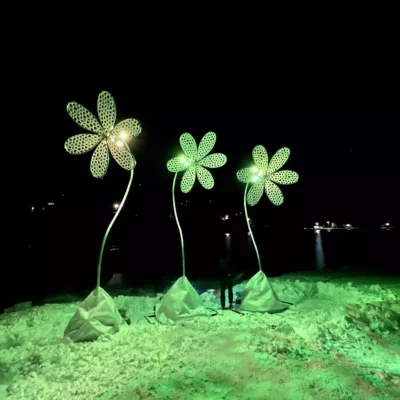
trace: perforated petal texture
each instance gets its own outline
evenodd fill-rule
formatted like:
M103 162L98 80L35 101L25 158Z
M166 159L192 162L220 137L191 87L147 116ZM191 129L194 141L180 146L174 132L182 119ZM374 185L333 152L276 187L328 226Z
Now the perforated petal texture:
M182 163L181 157L177 157L172 159L167 162L167 169L171 172L178 172L182 171L187 168L187 167L183 161Z
M201 140L199 145L198 152L197 160L201 160L210 153L216 142L216 134L213 132L207 132Z
M107 141L103 140L97 147L92 156L91 161L90 169L93 176L97 178L103 178L107 171L109 162L109 154L108 150Z
M94 115L84 107L78 103L72 102L67 104L67 111L71 118L79 125L85 129L91 132L101 134L105 131Z
M180 143L182 148L184 152L189 158L196 159L197 155L197 146L195 140L192 135L188 133L185 133L180 136Z
M274 183L270 181L266 181L265 187L267 195L270 200L274 205L278 206L282 204L284 200L283 195L279 187Z
M193 187L195 181L196 175L196 169L194 166L190 166L185 172L182 178L181 185L181 191L184 193L188 193Z
M109 92L103 91L98 95L97 107L98 115L101 123L103 127L106 131L110 131L113 127L116 119L116 107L115 102L112 96Z
M198 179L201 185L206 189L212 189L214 186L214 179L210 172L202 166L198 165L196 169Z
M116 142L111 142L109 139L108 144L108 145L112 154L114 158L121 167L127 170L132 170L135 166L134 162L133 157L128 149L124 145L120 147L116 145Z
M262 182L252 185L248 193L247 197L247 201L250 206L253 206L257 204L260 200L264 192L264 184L265 183Z
M276 152L272 158L267 170L267 173L270 174L278 170L285 164L289 157L290 156L290 152L289 148L285 147L280 149Z
M296 172L288 170L284 170L273 173L270 178L274 182L285 185L293 184L297 182L299 178L299 176Z
M258 146L255 146L252 152L253 159L257 167L265 172L267 170L268 164L268 155L266 150L264 146L260 145L256 145Z
M85 153L91 150L101 141L102 137L96 134L79 134L69 138L65 143L64 146L67 152L74 155L81 154Z
M237 178L240 182L245 183L251 183L254 176L254 173L251 168L246 168L239 170L237 173Z
M199 162L200 165L210 168L217 168L221 167L226 164L227 160L227 158L224 154L220 153L217 153L209 155L200 161Z
M129 139L133 137L137 137L141 132L141 126L139 122L135 119L127 119L122 121L116 125L112 132L113 135L124 140ZM124 138L120 135L123 133L127 134L127 138Z

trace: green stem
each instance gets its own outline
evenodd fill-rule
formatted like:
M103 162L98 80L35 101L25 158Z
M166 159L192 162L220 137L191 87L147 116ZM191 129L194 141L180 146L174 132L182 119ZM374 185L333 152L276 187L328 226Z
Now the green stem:
M122 200L112 220L107 229L102 242L101 247L97 270L97 281L96 288L100 287L101 270L102 264L102 260L105 246L107 239L112 227L119 215L124 205L130 189L132 182L134 174L134 167L130 172L130 178L126 191Z
M248 227L252 240L257 256L258 260L259 268L260 271L262 271L262 268L261 261L257 245L256 244L254 236L252 231L251 226L248 215L247 208L247 196L248 188L249 184L247 184L245 189L244 198L244 208L245 212L246 220Z
M185 278L185 259L184 244L184 240L182 230L179 221L176 208L175 195L175 186L178 173L176 173L173 182L172 195L173 201L173 205L175 218L180 234L181 241L182 255L182 261L183 275Z

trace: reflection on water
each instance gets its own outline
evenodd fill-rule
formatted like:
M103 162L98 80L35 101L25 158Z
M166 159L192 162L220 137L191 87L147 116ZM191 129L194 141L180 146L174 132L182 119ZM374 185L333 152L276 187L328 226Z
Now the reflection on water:
M322 242L322 238L321 231L316 229L315 234L315 263L317 270L321 270L325 268L326 267L325 260L325 256Z

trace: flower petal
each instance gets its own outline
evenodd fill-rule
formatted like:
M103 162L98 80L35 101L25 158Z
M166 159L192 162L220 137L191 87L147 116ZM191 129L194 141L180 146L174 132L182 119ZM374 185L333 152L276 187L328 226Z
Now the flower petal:
M197 160L201 160L210 153L216 142L216 134L213 132L209 132L204 135L205 136L201 139L198 150Z
M257 205L260 200L264 191L264 184L265 183L262 182L252 185L247 195L247 203L251 206Z
M272 158L267 170L268 175L273 173L279 169L285 164L289 157L290 153L290 149L286 147L283 147L276 152Z
M281 191L279 187L274 183L270 181L266 181L265 188L267 195L270 200L274 205L278 206L282 204L284 199Z
M91 132L97 133L99 134L103 133L104 129L93 114L88 110L77 102L72 102L67 104L67 111L70 116L77 124Z
M215 153L210 155L209 155L200 161L199 162L200 165L210 168L216 168L221 167L226 164L227 160L227 158L224 154L220 153Z
M190 166L183 175L181 183L181 189L183 193L188 193L193 187L195 181L196 173L196 169L194 166Z
M214 186L214 179L211 173L205 168L199 165L198 165L196 169L198 179L202 186L206 189L212 189Z
M167 169L171 172L178 172L182 171L188 167L181 159L181 157L177 157L172 159L167 162Z
M180 143L184 153L190 158L195 159L196 159L197 155L197 146L195 140L192 135L188 133L185 133L180 136Z
M105 130L110 131L114 126L116 118L116 107L115 102L111 94L107 91L103 91L98 95L97 105L97 109L99 118L102 125Z
M125 169L130 171L131 170L135 167L136 163L136 162L134 157L125 143L121 146L116 145L119 142L114 142L110 140L108 140L108 145L110 149L111 153L113 157L121 167Z
M73 136L66 140L64 146L67 152L71 154L82 154L87 152L94 148L101 140L103 138L99 135L93 134L79 134L74 136Z
M139 122L135 119L127 119L118 123L115 127L112 132L112 135L119 138L120 139L125 140L130 139L134 137L137 137L141 132L141 127Z
M274 173L270 176L270 180L277 183L286 185L295 183L298 181L299 177L298 173L295 172L290 170L283 170Z
M253 159L257 167L265 172L267 170L268 164L268 155L266 150L264 146L260 145L256 145L252 151Z
M91 160L90 169L93 176L97 178L103 178L107 171L109 162L109 154L108 150L107 141L103 140L97 147L92 156Z
M253 173L252 168L246 168L239 170L237 173L237 178L240 182L245 183L251 183L253 182L253 178L256 176L254 172Z

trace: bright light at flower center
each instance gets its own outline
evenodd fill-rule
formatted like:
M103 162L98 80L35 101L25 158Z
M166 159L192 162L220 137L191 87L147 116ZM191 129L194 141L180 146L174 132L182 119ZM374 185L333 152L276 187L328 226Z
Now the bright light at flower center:
M123 146L123 142L119 140L118 140L116 144L118 147L122 147Z
M263 171L260 170L258 173L259 178L260 177L264 175Z
M259 178L260 177L257 176L253 177L253 182L257 182Z
M120 138L124 139L127 138L127 135L124 131L120 133Z
M253 167L252 170L253 172L257 173L258 172L258 168L257 167Z

